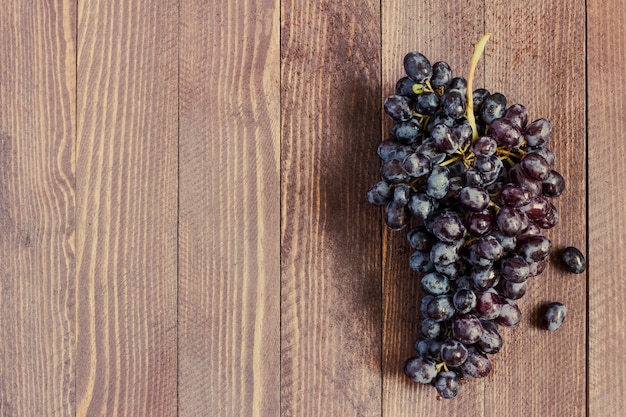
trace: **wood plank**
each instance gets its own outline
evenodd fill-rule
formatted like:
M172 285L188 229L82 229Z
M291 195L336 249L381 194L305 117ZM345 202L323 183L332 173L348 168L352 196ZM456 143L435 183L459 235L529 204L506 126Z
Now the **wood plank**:
M139 0L79 2L78 8L77 89L78 114L77 127L77 282L76 416L176 415L177 411L176 297L177 293L177 63L178 2L171 0L148 4Z
M589 209L588 220L589 330L588 387L588 416L593 417L623 415L626 408L626 364L621 360L612 360L623 357L623 348L626 343L625 306L620 297L626 292L626 283L618 266L626 246L624 231L626 227L626 195L623 188L623 179L626 174L625 145L622 134L626 121L626 88L618 78L623 72L626 54L622 46L626 35L626 8L623 0L587 1L588 105L588 154L589 185L588 198Z
M74 278L75 274L74 234L75 230L74 214L75 178L74 153L76 102L75 91L75 2L59 1L51 3L36 2L32 3L12 2L4 4L0 19L0 193L2 197L0 205L0 341L0 416L65 416L74 414L75 314Z
M282 416L381 416L381 273L380 226L376 219L378 211L367 203L366 193L379 165L375 152L380 130L380 5L378 1L357 2L352 0L340 2L326 0L319 2L281 1L282 110L281 183L281 345L282 363L281 394Z
M468 381L454 400L436 401L437 392L433 387L414 383L404 375L403 368L406 359L416 355L413 346L419 335L419 301L423 295L420 289L419 276L409 268L409 258L412 251L406 239L406 231L396 232L385 230L383 242L383 324L384 328L383 351L383 373L384 379L383 416L395 416L435 415L440 416L483 416L484 382L479 380ZM469 63L474 47L483 30L482 1L450 2L445 6L435 1L399 1L382 3L383 41L382 45L383 99L394 93L396 81L404 75L403 62L404 55L410 51L421 51L433 64L438 61L448 61L455 76L467 77ZM385 115L382 132L382 140L390 137L391 120ZM474 83L477 89L483 82L483 71L478 70Z
M279 415L280 405L280 178L279 170L280 138L279 134L280 104L279 3L274 0L254 1L250 0L202 2L182 0L180 4L180 177L179 372L179 416L264 416Z
M559 210L559 224L545 233L552 241L553 253L545 273L529 280L526 296L518 303L525 317L517 328L503 330L504 345L497 359L497 372L485 389L485 415L529 416L585 415L586 381L586 275L575 275L564 270L558 260L560 251L567 246L575 246L584 251L586 245L585 98L585 43L584 1L566 3L537 1L514 3L498 0L486 4L485 14L486 32L494 34L487 45L485 85L491 91L499 91L507 96L509 104L518 103L525 105L529 112L529 122L545 116L555 124L550 146L556 156L555 169L564 175L566 182L566 193L552 200ZM552 334L537 327L541 305L553 301L563 302L568 310L567 320L561 329Z

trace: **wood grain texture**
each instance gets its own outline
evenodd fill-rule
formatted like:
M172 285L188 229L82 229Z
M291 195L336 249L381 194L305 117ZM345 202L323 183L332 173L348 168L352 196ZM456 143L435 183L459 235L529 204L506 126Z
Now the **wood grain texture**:
M304 416L562 416L611 417L625 414L626 368L620 356L626 341L625 308L619 297L626 289L618 267L626 244L623 184L626 172L621 133L626 123L626 88L623 81L626 5L622 0L561 2L411 1L188 0L57 2L6 2L0 13L0 416ZM403 74L402 57L411 49L450 63L456 75L466 76L474 44L485 31L493 33L474 82L529 108L531 120L547 116L555 125L552 148L568 189L556 202L561 222L547 233L555 248L547 272L529 282L529 295L519 302L525 318L517 329L503 329L504 347L496 357L497 371L490 379L467 381L457 399L437 402L434 388L411 383L401 371L419 331L419 280L407 265L411 251L403 233L385 229L381 209L367 204L366 190L379 179L378 141L389 137L390 120L383 116L382 102ZM536 326L541 305L555 299L568 305L568 319L557 333L546 333ZM577 276L563 271L557 255L570 244L588 254L588 272Z
M280 156L279 3L274 0L255 1L239 0L210 2L181 1L180 94L180 178L179 368L179 416L263 416L278 415L280 404L280 189L279 160Z
M281 182L281 406L282 416L381 416L381 338L380 225L375 221L378 211L368 205L365 195L369 186L364 180L379 168L375 150L380 130L380 17L379 2L331 1L312 2L282 1L281 6L282 23L281 38L281 107L282 113Z
M620 266L626 244L626 196L623 185L623 179L626 174L625 143L622 137L626 121L626 86L619 80L623 71L626 54L622 46L626 35L626 5L623 0L588 1L587 41L588 61L588 137L589 203L588 226L589 241L588 250L589 299L588 384L588 413L590 417L623 415L626 408L626 365L623 360L612 360L623 357L623 350L626 343L626 309L621 297L626 291L626 284Z
M460 395L452 401L437 401L434 387L414 383L404 375L403 368L405 361L415 355L414 344L419 335L419 301L423 295L419 283L420 276L409 268L409 261L412 251L406 239L406 231L394 232L385 229L383 243L383 327L384 331L383 348L383 375L384 381L383 416L408 416L425 415L448 416L484 416L484 381L470 381L464 385ZM404 75L403 58L408 51L421 51L433 64L439 60L448 62L455 76L467 77L469 63L475 44L483 31L482 2L451 2L444 6L436 1L400 1L382 3L383 98L394 93L396 81ZM385 116L382 133L382 140L390 137L391 120ZM473 84L477 87L483 84L483 71L478 70Z
M567 3L535 1L513 3L497 0L486 4L486 31L493 34L487 47L485 59L485 85L492 91L499 91L507 96L509 104L520 103L528 108L530 122L544 116L554 123L554 131L549 147L556 153L555 168L564 176L567 188L565 193L552 201L559 210L559 223L544 234L552 241L553 253L543 274L528 281L527 295L518 302L524 316L518 328L503 330L504 345L498 356L497 373L485 390L485 415L530 416L585 415L586 387L586 274L576 275L565 271L559 259L560 251L569 245L585 250L586 244L586 173L585 68L583 64L585 53L585 4L581 1ZM544 331L537 325L542 305L558 300L566 305L568 314L565 324L555 334Z
M77 90L78 113L77 128L76 208L77 224L77 289L76 416L162 416L177 415L177 173L178 5L176 1L168 0L155 3L136 1L103 1L81 2L78 7Z
M68 416L74 413L75 326L74 295L75 258L74 243L75 224L74 215L75 176L74 149L76 105L75 88L75 4L69 1L51 2L12 2L3 4L0 21L0 416Z

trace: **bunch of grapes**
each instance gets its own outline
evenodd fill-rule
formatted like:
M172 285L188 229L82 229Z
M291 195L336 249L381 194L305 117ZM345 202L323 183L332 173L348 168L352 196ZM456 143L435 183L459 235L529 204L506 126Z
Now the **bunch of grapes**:
M417 382L434 385L441 398L453 398L459 393L462 378L483 378L492 371L491 356L500 350L503 341L498 326L515 327L523 317L516 301L525 295L527 279L543 272L552 247L550 241L541 231L554 227L558 221L558 211L552 200L565 190L563 176L553 169L554 155L549 148L553 124L543 117L529 123L528 109L519 104L508 105L504 94L471 87L474 69L486 42L484 37L476 48L468 78L454 77L449 65L442 61L431 64L422 53L410 52L404 58L405 77L397 81L395 94L385 99L384 110L395 122L391 130L392 138L381 142L377 151L382 161L381 180L367 192L369 203L385 207L385 222L393 230L407 230L408 242L414 250L409 260L410 267L421 274L421 286L426 294L421 300L419 310L422 317L419 338L415 344L416 356L407 360L404 370L407 376Z

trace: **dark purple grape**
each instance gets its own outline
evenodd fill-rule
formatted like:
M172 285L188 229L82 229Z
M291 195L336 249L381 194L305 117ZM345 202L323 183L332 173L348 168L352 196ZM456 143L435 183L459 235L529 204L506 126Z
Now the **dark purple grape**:
M460 314L464 314L468 313L475 308L476 304L476 295L471 289L467 288L459 288L455 293L453 297L453 304L455 308Z
M527 287L527 282L525 281L518 283L514 283L507 280L503 279L498 284L497 288L501 295L507 298L515 300L521 298L525 295Z
M391 159L394 159L396 155L401 149L403 147L401 143L395 140L391 139L387 139L379 143L377 150L378 155L383 161L387 161Z
M429 252L432 247L437 241L435 237L426 230L423 226L419 226L410 230L407 233L407 239L412 248L416 250Z
M504 254L504 249L496 237L489 235L482 237L475 243L476 250L476 254L482 258L488 259L492 261L499 260Z
M448 89L451 90L459 90L462 94L464 96L466 95L467 85L467 80L463 77L454 77L451 81Z
M452 367L456 367L461 366L466 359L467 359L468 353L467 349L464 344L459 341L455 339L450 338L442 342L440 352L440 357L448 366Z
M475 155L480 156L484 156L486 157L493 156L496 152L498 144L494 139L488 136L482 136L475 141L472 145L471 150Z
M500 231L508 236L516 236L523 232L528 227L528 221L525 215L517 209L512 207L501 207L496 214L496 223Z
M440 103L440 99L438 94L434 92L426 92L417 96L415 103L415 111L420 114L425 115L432 115L436 112L439 107Z
M525 281L528 277L530 272L528 264L525 259L518 255L513 255L502 259L500 266L501 275L504 279L513 283L520 283Z
M430 341L435 339L424 339L420 338L415 342L414 347L415 350L419 357L423 358L424 359L432 359L432 356L430 355L429 348Z
M429 252L419 251L419 250L413 252L409 259L409 265L411 269L417 272L421 273L428 272L432 271L434 267L430 261Z
M479 188L481 188L484 182L481 172L474 168L469 168L463 172L463 185L468 186Z
M439 124L444 124L452 129L456 122L455 119L449 117L442 112L444 111L439 111L433 115L429 120L427 126L427 131L430 132L435 125Z
M533 122L526 127L524 134L527 144L531 147L542 146L546 146L550 139L552 133L553 127L552 123L544 117Z
M458 143L460 147L464 147L471 141L473 134L472 128L470 124L465 121L461 121L463 122L456 124L453 128L453 133L456 137Z
M450 278L448 279L454 280L461 276L465 272L466 268L466 264L460 259L455 261L448 264L433 264L436 271Z
M447 320L453 317L455 313L454 307L452 303L452 297L448 295L437 295L433 300L429 302L426 308L427 317L436 321L440 321Z
M411 193L410 187L405 184L400 184L394 187L393 200L397 205L402 206L407 206Z
M499 241L503 248L505 252L511 251L516 248L517 244L517 238L514 236L510 236L506 235L499 230L494 230L491 234Z
M471 245L468 250L466 258L469 263L475 267L479 269L484 269L492 267L494 263L492 259L485 258L479 255L477 250L476 245Z
M445 276L439 273L432 272L423 276L421 280L421 286L424 291L429 294L436 295L442 295L448 293L450 289L450 283L449 279Z
M441 241L449 243L453 243L462 239L466 233L466 229L458 215L453 211L445 211L433 218L429 224L430 232Z
M579 274L585 271L586 267L586 261L581 251L574 247L567 247L562 251L561 256L562 259L567 268L572 272L576 274Z
M455 280L455 285L457 289L457 290L464 289L473 289L471 282L469 279L469 277L464 275L459 277Z
M520 129L510 120L506 118L499 118L492 121L490 125L490 134L496 141L500 145L511 148L516 148L520 146L524 138L524 137Z
M475 268L470 275L474 288L478 291L485 291L492 287L496 284L498 280L498 276L495 272L493 268L488 267L483 269L481 268Z
M394 192L392 187L388 183L384 181L380 181L369 189L367 196L368 202L374 205L379 206L384 206L391 202Z
M493 184L500 178L503 171L504 166L501 160L495 156L489 157L482 157L480 156L475 159L475 167L479 169L481 173L483 179L484 185L488 186ZM486 161L481 161L481 167L477 166L476 162L483 159Z
M464 374L474 378L482 378L488 376L492 369L492 364L487 355L474 346L470 346L468 349L468 356L466 360L461 367L461 369L464 373Z
M441 336L443 334L444 330L443 326L441 326L441 323L431 319L426 318L421 321L420 326L420 331L424 338L430 339Z
M479 88L474 90L472 95L473 101L473 105L475 110L479 110L482 106L485 99L490 95L489 91L483 88Z
M499 201L504 205L512 207L519 207L529 203L531 199L531 195L529 191L517 185L509 183L503 186L500 192Z
M385 220L388 227L393 230L402 230L407 224L409 219L407 211L405 206L401 206L392 201L391 203L386 206L385 216Z
M566 309L565 305L559 302L552 302L546 306L543 315L542 320L542 324L545 329L550 331L554 331L561 327L566 317Z
M422 83L426 79L430 78L433 73L433 69L428 59L422 54L418 52L410 52L405 55L403 63L405 71L408 77L418 83Z
M403 169L401 160L396 159L392 159L387 161L382 165L381 170L381 175L384 180L392 184L398 184L396 183L406 182L409 177L408 173Z
M533 198L525 205L517 208L522 212L532 221L534 221L543 218L547 215L551 208L551 204L549 200L545 197L540 195Z
M502 302L499 296L495 290L491 289L484 292L477 294L477 300L476 311L480 318L492 320L499 316L502 308Z
M432 360L426 359L419 357L412 357L405 362L404 371L409 378L418 383L427 384L431 383L437 375L436 363Z
M476 316L469 314L462 314L452 318L452 335L454 338L467 345L475 343L479 340L483 330L480 321Z
M526 153L521 159L519 164L522 173L529 178L539 181L542 181L548 178L552 170L550 164L538 153Z
M454 398L459 392L461 388L461 384L460 379L456 373L451 371L446 372L440 372L435 379L435 387L440 397L447 399Z
M434 296L432 295L426 295L421 298L420 303L419 309L420 315L425 319L429 318L428 317L428 313L427 311L428 305L433 299L434 301Z
M492 230L494 223L494 218L489 210L485 210L478 212L469 212L466 222L468 232L476 236L480 236L484 235L488 233Z
M433 198L438 199L442 199L447 193L449 187L450 177L448 168L444 166L434 165L430 174L427 181L426 194Z
M559 217L559 213L557 208L551 203L549 209L546 215L542 218L535 220L536 225L544 229L549 229L553 227L558 223Z
M546 259L551 252L552 247L549 239L544 236L531 236L518 243L518 254L524 258L528 262L537 262Z
M512 104L506 111L504 117L512 121L518 128L523 129L526 127L528 119L528 111L523 105L519 104Z
M394 120L399 121L406 121L412 118L413 113L411 108L412 102L408 97L397 95L393 95L386 98L384 102L384 110L386 114Z
M422 130L420 123L414 118L412 118L407 121L396 122L391 129L391 133L396 139L399 142L406 145L416 144L421 140Z
M508 328L516 327L520 322L522 318L522 314L517 304L510 300L504 299L504 303L502 304L502 308L499 316L493 320L494 322L505 327L510 327Z
M490 200L490 196L483 188L472 186L467 186L460 190L459 198L461 205L468 210L476 212L484 210L488 205Z
M530 153L536 153L540 155L547 161L551 168L554 165L555 157L554 153L549 149L545 147L539 147L537 148L532 148L527 151Z
M542 181L542 192L544 196L551 197L555 197L559 196L564 192L565 188L565 181L562 175L553 169L550 174L546 179Z
M454 119L458 119L464 116L466 107L466 102L464 93L457 89L450 89L442 96L441 103L442 107L445 114L449 117Z
M460 177L456 176L450 178L449 186L448 191L446 195L442 200L441 198L441 203L446 205L453 206L457 206L459 203L459 197L460 191L463 186L463 181Z
M488 320L480 320L481 324L483 328L483 331L479 340L477 341L476 346L485 353L489 354L493 354L498 353L502 346L503 340L501 335L498 330L497 326L492 322Z
M431 138L435 144L437 151L449 154L454 153L458 149L458 145L457 138L453 134L451 129L444 124L439 124L434 126L431 132Z
M541 229L535 223L531 222L529 222L529 224L527 228L524 232L517 236L517 237L519 241L523 240L528 237L533 236L540 235L543 233Z
M443 61L439 61L432 65L432 76L430 80L432 87L436 89L441 86L448 87L453 77L452 71L448 63Z
M506 107L507 101L505 96L500 93L494 93L484 99L483 103L478 114L485 123L490 124L496 119L500 118L504 115Z
M542 190L542 184L540 181L532 179L528 177L522 173L520 165L519 164L512 167L509 171L509 177L511 182L529 191L532 197L534 197L541 194Z
M415 152L426 156L430 158L431 162L437 164L441 162L446 158L446 154L438 151L434 142L431 138L428 138L422 142L418 147Z
M395 92L396 90L396 95L406 96L414 99L417 95L413 90L413 86L417 83L408 77L401 77L396 83Z
M403 170L410 176L414 178L418 178L426 175L430 173L431 167L431 163L430 158L422 154L418 153L411 153L403 160L402 165Z
M432 248L430 252L430 258L434 265L447 265L459 259L459 246L455 244L443 242L437 242Z
M407 206L409 210L412 215L423 220L427 219L433 214L437 207L437 203L430 197L423 193L418 193L412 195Z
M436 338L432 338L434 339L428 339L428 353L430 357L434 359L439 358L440 352L441 342L442 341Z
M543 261L531 262L529 264L529 277L536 276L540 275L545 269L547 264L545 260L541 260ZM514 298L512 297L506 296L509 298Z

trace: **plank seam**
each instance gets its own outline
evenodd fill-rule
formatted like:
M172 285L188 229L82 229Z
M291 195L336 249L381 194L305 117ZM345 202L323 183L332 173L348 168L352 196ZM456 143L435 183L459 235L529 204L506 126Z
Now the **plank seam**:
M78 4L78 0L76 0L74 12L75 14L74 42L75 62L75 81L74 85L75 93L74 103L75 107L74 118L74 141L73 145L74 149L73 156L74 178L74 270L74 322L75 329L74 332L74 350L75 360L73 372L73 385L74 403L73 405L74 417L77 417L78 409L76 402L77 384L77 371L76 354L78 347L78 279L79 270L76 253L78 246L77 219L78 215L77 204L77 180L78 148L77 144L78 138L78 52L79 48L78 41L78 29L79 31L78 18L79 13Z
M179 339L180 331L180 284L181 280L180 273L180 219L181 215L180 204L180 138L181 134L180 127L180 68L181 57L180 50L181 28L181 0L177 1L177 38L176 42L177 50L177 143L176 168L177 174L176 182L177 204L176 244L176 301L176 331L175 329L176 338L176 415L180 416L180 337Z
M279 392L278 396L279 398L278 411L279 417L283 416L283 339L282 335L283 329L283 254L282 245L283 227L284 225L282 212L283 206L283 171L282 167L283 155L283 79L283 15L283 2L278 0L279 30L279 37L278 41L279 45L279 101L278 124L279 158L278 162L279 174L279 237L279 274L278 278L279 282L279 361Z
M384 258L383 253L384 237L382 219L379 222L379 234L380 248L379 253L380 259L379 263L380 267L379 283L380 293L380 379L380 416L384 417L384 366L385 362L384 351L385 321L384 304L385 300L384 295L384 272L383 264ZM383 70L383 7L382 0L379 0L379 45L380 49L379 62L379 82L378 107L377 114L380 115L380 101L382 100L383 86L382 74ZM381 117L380 129L381 128L380 134L384 134L383 122Z
M586 113L585 123L585 212L586 223L585 228L585 253L588 259L590 251L589 236L589 146L588 142L589 138L589 85L588 68L589 64L588 57L588 52L589 48L588 41L588 1L584 0L584 49L585 64L584 68L585 74L585 115ZM586 303L585 334L585 415L590 416L590 406L589 401L590 393L589 381L590 369L589 365L590 351L590 340L589 336L590 324L590 313L589 309L590 303L590 284L589 261L587 258L587 271L585 272L586 284L586 295L585 299Z

